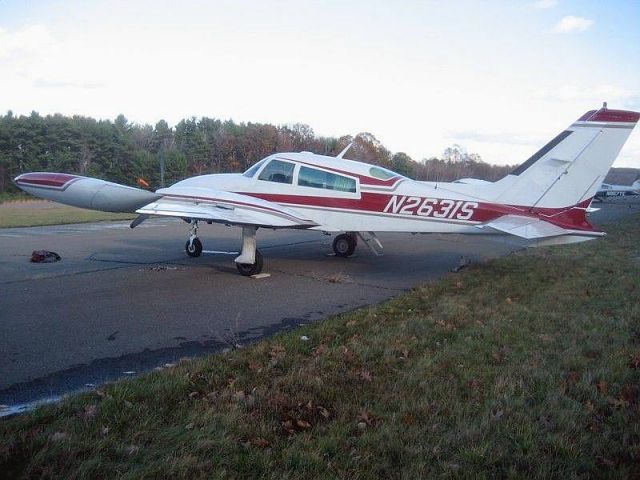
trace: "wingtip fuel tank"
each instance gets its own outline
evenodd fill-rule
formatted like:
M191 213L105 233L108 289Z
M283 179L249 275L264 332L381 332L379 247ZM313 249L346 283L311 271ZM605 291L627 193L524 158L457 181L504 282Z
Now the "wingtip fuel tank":
M82 208L111 212L134 212L139 208L162 197L152 192L99 179L68 174L45 172L34 172L20 175L14 179L14 183L24 191L38 197L57 202Z

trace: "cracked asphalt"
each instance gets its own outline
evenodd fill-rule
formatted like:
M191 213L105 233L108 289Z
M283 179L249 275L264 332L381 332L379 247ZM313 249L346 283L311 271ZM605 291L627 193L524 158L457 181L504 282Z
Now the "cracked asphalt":
M183 357L200 355L251 342L280 330L319 320L326 316L381 302L424 282L441 277L457 266L462 255L477 263L516 250L518 245L499 238L398 234L379 234L386 251L384 257L376 257L361 243L353 257L346 259L330 256L332 238L315 231L258 231L258 244L264 256L267 278L255 279L240 276L235 269L232 252L240 247L240 229L206 224L199 229L205 252L200 258L188 258L183 250L189 227L183 222L169 219L153 219L131 231L126 221L0 230L0 404L11 405L56 396L69 391L92 386L122 376L136 374ZM605 205L593 217L602 223L638 211L638 204ZM28 261L33 250L47 249L61 254L61 262L35 265Z

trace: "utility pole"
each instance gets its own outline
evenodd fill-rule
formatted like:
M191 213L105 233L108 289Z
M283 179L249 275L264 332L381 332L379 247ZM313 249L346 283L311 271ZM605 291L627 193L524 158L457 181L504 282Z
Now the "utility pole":
M165 167L164 150L162 147L160 150L160 184L161 188L165 188Z

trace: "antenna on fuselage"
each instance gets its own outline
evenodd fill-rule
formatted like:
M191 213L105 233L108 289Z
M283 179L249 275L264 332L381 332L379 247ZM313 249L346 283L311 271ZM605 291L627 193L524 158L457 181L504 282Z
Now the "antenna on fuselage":
M353 144L353 142L349 143L335 158L340 159L344 158L343 157L351 147Z

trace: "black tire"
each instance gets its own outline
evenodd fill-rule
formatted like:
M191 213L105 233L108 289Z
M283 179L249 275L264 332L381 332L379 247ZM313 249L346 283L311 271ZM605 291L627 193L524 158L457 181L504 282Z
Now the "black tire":
M188 256L193 257L198 257L201 255L203 248L201 241L197 238L195 238L192 243L188 240L185 245L185 250Z
M263 257L260 251L256 248L255 259L255 264L244 264L236 263L236 266L240 274L244 276L249 276L258 274L262 271L263 265Z
M345 258L351 256L354 252L357 244L353 234L341 234L336 236L333 242L333 249L336 256Z

